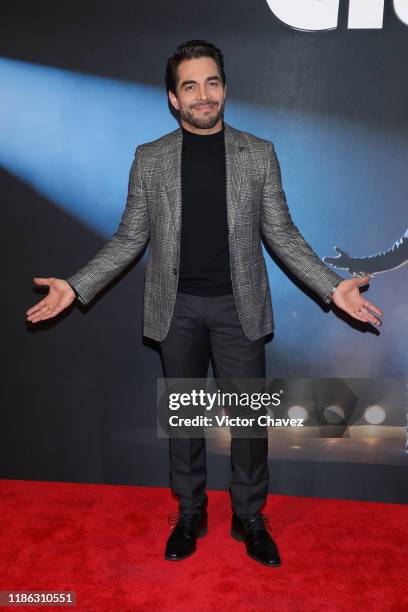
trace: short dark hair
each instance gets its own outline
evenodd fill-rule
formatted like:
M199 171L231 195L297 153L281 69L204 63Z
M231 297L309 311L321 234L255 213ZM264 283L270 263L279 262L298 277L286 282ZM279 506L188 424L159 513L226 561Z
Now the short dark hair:
M178 80L177 73L178 65L185 59L190 59L204 57L210 57L214 59L218 67L222 81L223 87L225 87L226 81L224 67L223 54L220 49L208 41L200 39L195 39L180 44L173 55L167 60L165 81L166 85L166 91L172 91L176 96L177 84Z

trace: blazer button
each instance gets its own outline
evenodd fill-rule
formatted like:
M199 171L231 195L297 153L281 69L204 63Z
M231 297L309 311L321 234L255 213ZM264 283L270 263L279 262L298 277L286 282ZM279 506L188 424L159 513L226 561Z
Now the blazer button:
M173 274L176 275L177 275L177 268L173 268Z

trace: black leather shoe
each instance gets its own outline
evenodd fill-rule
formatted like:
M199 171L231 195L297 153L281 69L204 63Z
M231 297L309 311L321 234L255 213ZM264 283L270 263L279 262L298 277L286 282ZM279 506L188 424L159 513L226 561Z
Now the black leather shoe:
M172 513L169 517L169 523L175 525L170 536L167 541L165 552L165 559L170 560L181 560L193 554L196 550L196 538L204 536L207 532L207 522L208 524L207 510L205 508L200 512L193 512L185 511L181 513Z
M267 529L269 525L269 519L264 515L257 515L242 520L234 513L232 518L231 533L232 537L239 541L245 541L247 553L250 557L262 564L272 567L277 567L281 565L281 561L277 547Z

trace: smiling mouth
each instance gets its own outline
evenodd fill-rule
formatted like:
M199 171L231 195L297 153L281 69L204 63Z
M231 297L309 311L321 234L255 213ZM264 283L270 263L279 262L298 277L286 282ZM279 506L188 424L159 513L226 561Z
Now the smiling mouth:
M208 104L208 105L199 106L193 107L199 110L207 110L214 107L216 105L212 104Z

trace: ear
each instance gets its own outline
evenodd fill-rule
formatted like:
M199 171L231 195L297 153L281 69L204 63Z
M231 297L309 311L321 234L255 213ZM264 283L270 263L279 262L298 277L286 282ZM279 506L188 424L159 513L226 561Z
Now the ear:
M169 90L168 93L169 98L172 105L176 110L179 110L179 105L177 97L175 96L173 92Z

